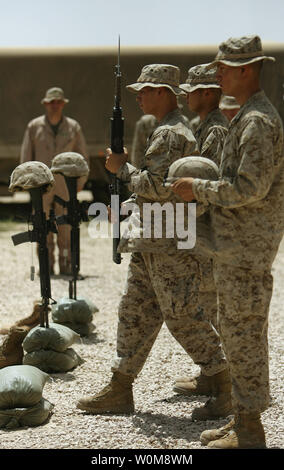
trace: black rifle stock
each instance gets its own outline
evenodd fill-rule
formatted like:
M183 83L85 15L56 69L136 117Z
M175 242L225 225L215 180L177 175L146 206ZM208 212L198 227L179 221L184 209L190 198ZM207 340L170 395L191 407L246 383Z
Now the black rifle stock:
M120 41L119 39L118 50L118 62L115 68L115 97L112 118L110 118L111 122L111 150L115 153L123 153L124 151L123 137L124 133L124 119L122 116L122 109L120 105L121 97L121 83L120 60ZM113 261L117 264L121 264L121 255L117 251L120 240L120 205L121 187L120 189L121 182L116 176L112 174L111 177L110 191L111 195L116 196L116 214L118 214L117 220L113 223Z
M47 243L47 235L50 231L57 233L54 214L54 211L50 211L50 217L48 221L43 210L42 196L46 190L45 186L29 190L34 211L30 218L30 220L33 226L33 230L31 230L17 234L12 236L13 244L16 245L30 241L31 242L38 242L38 251L40 275L40 284L43 310L41 308L40 319L40 327L49 327L48 316L48 311L49 299L53 300L51 296L50 274L49 267L49 261Z
M77 198L77 183L78 177L68 177L64 175L69 194L69 201L65 201L56 195L53 200L67 209L67 215L56 217L57 225L65 224L69 224L71 227L70 241L71 247L71 262L72 278L69 282L69 298L73 299L77 299L77 283L80 266L80 230L79 226L81 221L88 221L87 209L88 203L84 202L79 202Z

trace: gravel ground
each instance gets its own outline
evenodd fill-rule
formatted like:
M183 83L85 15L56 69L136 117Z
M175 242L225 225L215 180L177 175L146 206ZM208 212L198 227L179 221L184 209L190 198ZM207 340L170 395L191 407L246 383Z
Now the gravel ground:
M169 333L166 327L162 328L148 359L134 386L136 413L130 416L93 416L76 409L76 400L83 395L99 391L108 381L111 376L110 368L116 345L117 307L125 284L129 255L124 255L122 265L116 265L112 262L111 239L90 239L87 223L82 223L81 228L81 273L87 277L78 283L78 295L92 299L100 311L94 315L95 330L91 335L72 346L85 362L68 373L50 374L51 380L44 386L43 397L54 403L54 411L47 423L34 428L28 427L11 431L0 430L0 449L204 449L199 440L200 433L205 429L222 426L227 420L200 422L191 422L192 409L206 401L205 397L184 397L176 395L171 388L176 377L195 373L199 370ZM0 277L1 294L0 299L0 327L9 325L31 313L34 300L40 297L39 277L32 283L29 278L29 269L31 262L31 244L24 244L14 247L10 236L26 229L26 224L0 222L1 257L2 265ZM274 291L270 312L269 342L270 346L270 358L271 406L262 416L267 438L267 448L283 448L283 360L281 354L283 349L284 257L284 241L273 266L274 282ZM66 278L54 275L51 285L53 298L57 300L68 295L68 284Z

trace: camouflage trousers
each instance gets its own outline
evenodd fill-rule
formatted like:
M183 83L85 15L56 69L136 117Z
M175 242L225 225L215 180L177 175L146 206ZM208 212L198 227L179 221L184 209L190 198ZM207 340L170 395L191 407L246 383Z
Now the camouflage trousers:
M117 336L117 356L113 364L112 370L136 377L141 370L147 358L164 321L173 336L190 356L194 363L200 366L203 373L209 376L216 374L227 367L219 336L206 316L199 299L199 289L201 281L201 275L200 264L197 259L186 252L177 251L173 254L133 253L129 265L126 288L119 306L119 318Z
M238 413L263 412L269 405L269 375L267 331L268 327L268 315L273 285L273 279L270 271L261 272L215 263L214 268L214 274L218 295L218 328L229 366L232 383L232 398L234 410Z

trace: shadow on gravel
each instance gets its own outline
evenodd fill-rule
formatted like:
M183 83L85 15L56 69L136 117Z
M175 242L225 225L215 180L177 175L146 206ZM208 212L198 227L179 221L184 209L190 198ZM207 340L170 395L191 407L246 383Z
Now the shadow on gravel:
M200 406L208 400L208 397L202 396L194 396L178 395L174 395L169 397L157 400L154 401L157 403L174 403L172 404L183 402L189 403L198 401L200 402Z
M208 427L209 422L195 422L191 421L191 417L184 417L170 416L162 414L156 414L144 412L137 413L132 419L133 425L138 428L140 432L149 437L154 436L159 439L162 443L164 439L171 437L177 439L187 439L189 442L196 441L200 442L200 434L207 429L211 429L216 427L216 422ZM222 426L218 420L217 422L217 427Z

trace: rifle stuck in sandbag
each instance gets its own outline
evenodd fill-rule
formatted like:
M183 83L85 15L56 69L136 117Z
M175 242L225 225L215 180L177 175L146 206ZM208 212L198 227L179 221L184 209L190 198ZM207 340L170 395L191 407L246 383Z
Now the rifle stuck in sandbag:
M71 247L71 268L72 278L69 282L69 298L77 300L77 283L80 267L80 223L83 221L88 222L88 203L85 201L79 202L77 198L77 194L78 178L84 176L88 175L89 169L86 161L82 155L74 152L65 152L58 155L52 160L51 172L55 173L59 173L63 175L69 192L69 200L65 201L57 195L54 196L54 201L67 209L67 214L55 217L58 225L69 224L71 227L70 243Z
M27 242L36 242L38 246L39 269L42 306L40 317L40 327L49 327L48 317L49 307L49 299L55 303L51 296L49 261L47 243L47 234L50 232L57 233L54 212L50 210L50 217L47 221L43 206L43 195L54 183L54 179L48 167L44 163L34 161L32 162L26 162L16 167L11 176L11 183L8 189L12 192L26 190L30 193L33 211L28 222L32 225L32 229L12 236L12 241L15 246ZM31 266L31 280L34 280L34 266Z

